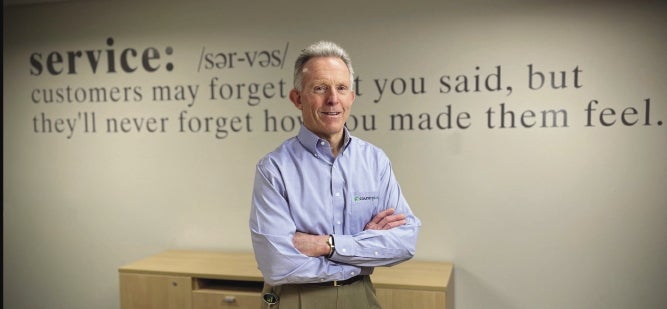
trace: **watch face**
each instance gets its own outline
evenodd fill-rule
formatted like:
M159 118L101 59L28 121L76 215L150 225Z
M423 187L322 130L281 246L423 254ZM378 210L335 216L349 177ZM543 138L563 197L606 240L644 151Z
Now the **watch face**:
M272 293L267 293L263 294L263 300L268 304L272 305L278 303L279 299L279 298L276 294Z

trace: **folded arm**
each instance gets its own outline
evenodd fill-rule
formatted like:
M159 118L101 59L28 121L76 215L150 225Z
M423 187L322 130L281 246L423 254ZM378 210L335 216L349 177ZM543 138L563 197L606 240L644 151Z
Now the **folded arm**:
M293 243L296 249L303 254L311 257L328 256L331 252L331 247L329 244L329 239L330 235L316 235L300 232L295 232L293 239ZM407 222L405 214L395 214L395 209L391 208L377 214L368 224L366 224L365 230L386 230L403 225Z

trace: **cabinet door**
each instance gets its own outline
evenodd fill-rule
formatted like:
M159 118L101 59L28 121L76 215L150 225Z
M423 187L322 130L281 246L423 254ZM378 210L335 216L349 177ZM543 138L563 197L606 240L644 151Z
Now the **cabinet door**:
M445 292L433 291L426 291L402 289L376 288L376 295L383 309L428 309L432 308L445 309Z
M192 299L192 279L189 277L182 277L140 274L134 274L120 273L120 286L121 308L124 309L191 309Z

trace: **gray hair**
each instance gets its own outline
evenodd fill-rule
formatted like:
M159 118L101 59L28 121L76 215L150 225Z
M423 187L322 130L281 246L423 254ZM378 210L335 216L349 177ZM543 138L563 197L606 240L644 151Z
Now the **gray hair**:
M312 44L303 50L296 60L294 70L294 88L299 91L303 91L303 70L305 65L311 58L318 57L336 57L341 59L346 65L350 73L350 85L352 86L354 82L354 73L350 58L346 51L335 43L327 41L320 41Z

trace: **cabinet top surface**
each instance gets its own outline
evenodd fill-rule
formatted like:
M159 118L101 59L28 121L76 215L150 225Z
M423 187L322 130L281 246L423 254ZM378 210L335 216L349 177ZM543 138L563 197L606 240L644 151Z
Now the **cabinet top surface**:
M119 268L119 273L134 273L187 276L203 278L251 281L263 281L262 275L258 268L253 254L244 252L236 253L209 251L170 250L142 259ZM410 260L391 267L376 267L371 278L376 287L380 287L437 290L447 290L453 267L452 263L440 262L431 262Z

